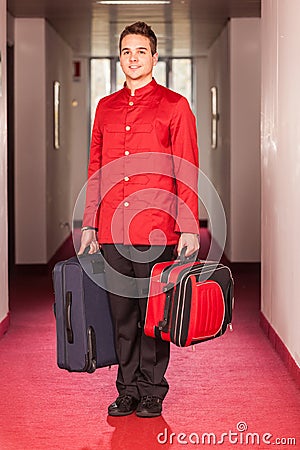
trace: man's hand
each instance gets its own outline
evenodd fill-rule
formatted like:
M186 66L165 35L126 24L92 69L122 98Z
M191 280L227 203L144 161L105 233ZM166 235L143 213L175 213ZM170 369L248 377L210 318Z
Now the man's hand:
M84 250L90 245L90 249L88 253L91 254L95 253L100 250L99 249L99 243L98 243L95 230L85 230L82 232L81 241L81 245L78 254L79 255L83 254Z
M188 233L182 233L179 240L177 249L178 255L180 255L182 248L187 247L185 254L186 258L187 257L198 251L200 247L198 234Z

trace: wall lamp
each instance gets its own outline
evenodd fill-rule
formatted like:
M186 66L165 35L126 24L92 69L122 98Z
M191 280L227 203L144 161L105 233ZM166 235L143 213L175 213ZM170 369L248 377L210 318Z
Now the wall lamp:
M115 0L117 1L112 0L108 0L104 1L100 0L95 2L104 5L156 5L169 4L172 2L169 0L159 0L155 1L155 0L150 1L146 0L145 1L139 0Z
M219 119L218 106L218 91L216 86L212 86L210 90L211 96L211 148L216 149L218 144L218 123Z
M58 81L54 81L53 86L53 122L54 127L53 128L53 142L55 150L60 148L60 87L61 87L59 82Z

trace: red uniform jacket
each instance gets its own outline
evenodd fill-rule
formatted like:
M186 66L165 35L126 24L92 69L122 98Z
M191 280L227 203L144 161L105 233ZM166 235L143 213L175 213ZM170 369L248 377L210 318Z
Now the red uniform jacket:
M91 143L86 204L83 222L83 226L93 226L98 228L98 239L100 243L120 243L132 245L166 245L176 244L181 232L199 233L198 202L198 154L195 118L186 99L182 96L160 85L153 79L148 85L136 90L133 97L127 87L100 100L96 112Z

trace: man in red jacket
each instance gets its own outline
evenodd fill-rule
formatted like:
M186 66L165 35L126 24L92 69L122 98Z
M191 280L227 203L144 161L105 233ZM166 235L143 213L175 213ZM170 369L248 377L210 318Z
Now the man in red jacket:
M143 331L147 302L147 282L154 263L172 259L175 247L178 253L186 246L186 257L196 252L199 246L197 178L198 170L198 152L195 120L188 103L184 97L156 83L152 76L152 71L158 60L156 36L150 26L142 22L138 22L125 28L120 37L120 63L126 79L123 89L100 100L96 111L92 135L88 176L87 198L83 222L80 254L88 245L92 254L101 248L106 262L107 283L115 332L116 350L119 366L116 384L119 396L108 408L108 415L123 416L135 412L138 417L155 417L161 414L163 400L168 390L168 384L164 376L168 365L170 348L169 343L146 336Z

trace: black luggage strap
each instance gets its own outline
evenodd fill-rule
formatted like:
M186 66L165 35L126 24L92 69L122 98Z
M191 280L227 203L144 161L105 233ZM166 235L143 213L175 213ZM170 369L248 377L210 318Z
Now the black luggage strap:
M92 268L92 272L93 274L97 274L104 273L104 263L103 259L97 258L99 259L93 260L91 262Z
M160 331L164 331L164 329L168 323L170 313L172 296L173 296L174 287L174 283L169 283L164 287L163 291L166 295L166 299L165 304L163 319L162 321L159 321L158 328Z

